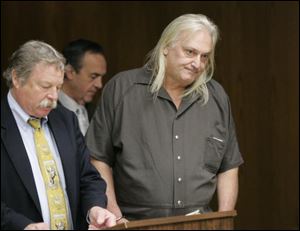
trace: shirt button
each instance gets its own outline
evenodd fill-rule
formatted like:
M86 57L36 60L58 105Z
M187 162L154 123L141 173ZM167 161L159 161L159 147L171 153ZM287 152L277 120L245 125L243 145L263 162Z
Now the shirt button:
M180 181L181 183L182 179L180 176L177 180L178 180L179 183Z
M179 136L177 135L175 135L175 139L179 139Z
M180 160L181 158L180 154L178 157L177 155L177 159Z

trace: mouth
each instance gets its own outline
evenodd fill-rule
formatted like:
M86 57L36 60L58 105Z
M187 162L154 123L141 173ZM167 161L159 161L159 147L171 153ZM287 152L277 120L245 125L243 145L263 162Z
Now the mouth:
M89 91L88 93L93 96L94 95L97 93L94 91Z
M45 108L41 108L41 110L45 111L49 111L53 109L50 107L43 107Z
M198 72L198 70L187 68L184 69L188 71L186 72L193 74L197 74Z
M40 112L43 116L49 114L51 112L52 108L40 108Z

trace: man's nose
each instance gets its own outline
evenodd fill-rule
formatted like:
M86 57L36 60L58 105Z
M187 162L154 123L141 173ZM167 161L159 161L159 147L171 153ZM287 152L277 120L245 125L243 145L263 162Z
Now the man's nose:
M103 86L102 81L102 77L99 77L95 79L94 82L94 86L99 89L101 89Z
M206 62L207 61L203 60L201 55L197 55L199 56L196 56L192 63L192 66L195 70L200 71L201 71L205 68Z
M199 70L199 69L201 66L201 56L199 55L195 57L192 63L192 67L197 70Z
M49 93L48 92L48 97L52 100L57 100L58 98L58 94L59 90L55 87L54 87L52 88L51 89Z

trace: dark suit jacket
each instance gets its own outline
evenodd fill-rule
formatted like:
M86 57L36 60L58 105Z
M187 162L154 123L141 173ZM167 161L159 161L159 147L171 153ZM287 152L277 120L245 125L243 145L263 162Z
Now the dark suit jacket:
M29 223L43 222L41 209L36 188L30 163L19 131L17 125L7 101L7 96L1 102L1 204L1 229L24 229ZM82 225L83 217L92 206L96 206L106 207L106 198L105 194L106 185L96 170L90 163L89 153L86 147L84 139L80 132L76 116L74 113L60 106L50 112L48 116L48 125L53 134L60 154L65 176L67 192L69 200L73 223L75 229L87 227Z

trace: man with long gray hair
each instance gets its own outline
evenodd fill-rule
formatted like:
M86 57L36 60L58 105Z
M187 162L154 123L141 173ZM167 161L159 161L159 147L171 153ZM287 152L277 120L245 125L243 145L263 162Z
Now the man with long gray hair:
M107 182L108 209L116 215L117 219L123 217L123 223L127 220L179 215L195 212L203 213L212 211L209 204L217 187L218 197L218 211L234 210L238 192L238 168L243 162L238 146L233 120L228 97L223 88L212 78L214 71L214 57L215 49L218 38L218 28L212 21L202 14L186 14L175 19L164 30L161 37L153 51L149 54L147 63L144 67L120 73L110 80L103 90L99 106L91 122L86 138L88 146L92 154L92 162Z
M62 106L57 106L58 93L63 83L65 58L48 44L40 41L29 41L22 45L11 57L9 66L3 74L10 89L8 95L1 100L1 229L36 229L41 230L56 229L86 229L89 222L91 228L100 228L116 224L116 217L105 208L107 199L105 193L106 185L95 168L91 165L88 150L85 145L84 139L80 131L76 115Z

